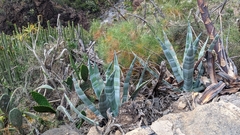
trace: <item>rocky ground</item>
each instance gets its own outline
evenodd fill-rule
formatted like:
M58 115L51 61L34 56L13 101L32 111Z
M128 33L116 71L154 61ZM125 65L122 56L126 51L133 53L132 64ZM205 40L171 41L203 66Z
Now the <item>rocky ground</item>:
M240 92L234 94L217 97L210 103L203 105L199 105L195 102L197 99L196 95L193 93L186 94L182 96L169 107L172 109L172 113L164 114L164 116L159 118L150 125L148 126L135 126L135 129L124 134L129 135L197 135L236 135L240 134L240 120L239 122L240 114ZM66 126L60 126L62 127L49 130L42 135L51 135L54 133L61 135L69 134L74 135L79 135L79 131L75 130L75 132L72 127ZM101 135L105 129L97 126L97 130L95 126L94 126L88 131L88 135ZM121 134L120 130L116 130L114 134L119 135ZM119 123L119 125L124 125L124 123ZM139 124L139 121L135 123Z

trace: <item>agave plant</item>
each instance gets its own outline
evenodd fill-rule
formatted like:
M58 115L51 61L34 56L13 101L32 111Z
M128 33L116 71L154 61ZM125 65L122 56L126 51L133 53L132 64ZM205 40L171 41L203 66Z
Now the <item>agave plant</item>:
M204 74L205 70L203 64L203 58L207 56L204 55L208 55L212 54L213 48L219 37L220 36L216 36L206 53L205 50L207 44L208 38L206 41L200 51L198 57L197 62L195 62L195 57L197 53L198 45L201 34L193 41L192 31L191 28L190 24L188 24L186 40L183 62L183 66L181 67L179 63L175 52L172 46L165 33L164 34L164 42L163 42L158 38L157 38L171 67L174 75L176 79L179 84L183 82L183 86L179 89L181 90L188 91L200 91L205 89L205 87L200 81L201 76ZM207 63L209 67L207 70L210 76L210 80L215 83L214 76L213 78L215 72L212 70L215 70L214 65L213 59L207 59ZM194 71L196 67L198 71L197 77L194 77Z
M131 64L125 78L123 89L123 94L121 97L120 92L120 83L121 75L120 77L121 72L116 54L114 56L114 60L108 67L105 73L105 78L106 76L105 82L101 77L97 66L95 63L92 67L89 61L88 64L88 70L83 70L85 71L89 71L89 78L91 82L92 88L93 89L97 99L99 100L98 109L95 104L91 102L85 94L81 87L80 87L78 82L74 76L72 78L73 84L76 92L81 100L98 118L103 119L103 118L108 119L107 112L108 108L114 117L118 116L120 105L129 100L130 98L133 99L137 96L137 94L142 87L150 81L148 81L142 82L143 75L137 85L135 90L131 96L129 96L129 92L128 90L130 86L129 84L130 82L130 76L131 76L135 61L136 61L137 57L136 55ZM64 95L68 102L71 108L79 117L92 124L94 124L98 125L99 123L92 120L83 115L80 111L75 108L66 95ZM68 112L67 111L63 106L59 106L58 109L59 110L66 114L70 121L72 119ZM144 74L145 70L144 69L142 74ZM81 73L82 77L83 73Z

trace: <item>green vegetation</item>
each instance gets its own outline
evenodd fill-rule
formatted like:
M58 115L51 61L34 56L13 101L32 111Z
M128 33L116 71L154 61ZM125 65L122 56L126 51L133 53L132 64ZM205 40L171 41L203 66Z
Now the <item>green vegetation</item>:
M156 0L156 4L149 1L144 2L132 12L124 15L125 19L121 19L111 24L102 23L98 20L93 21L89 31L84 30L80 25L74 26L70 21L67 27L63 27L58 17L56 27L50 27L50 23L45 30L40 24L41 16L38 17L39 21L37 24L30 24L26 27L22 27L21 31L16 25L12 36L1 33L0 38L0 76L3 76L0 80L0 133L5 130L19 130L20 133L27 132L22 129L24 123L23 119L33 125L32 119L39 123L31 127L38 128L42 125L49 126L50 120L43 120L44 113L50 114L49 112L53 113L55 121L79 123L77 127L81 127L85 121L94 125L100 125L103 120L105 125L112 117L118 117L120 109L124 103L134 101L140 94L144 100L149 98L154 99L160 86L170 91L175 90L182 92L189 92L190 91L201 92L206 89L220 91L227 85L224 82L232 83L234 79L229 81L229 76L219 71L219 76L223 75L220 81L216 81L215 77L216 69L220 67L215 67L215 56L217 56L213 46L221 39L225 45L230 56L235 56L240 49L239 44L239 32L236 25L234 25L235 11L230 6L225 10L221 19L214 22L216 28L221 30L219 35L209 38L214 41L209 42L208 37L203 25L194 15L197 10L195 2L172 0L168 1L164 0ZM107 1L100 0L87 0L83 1L79 0L70 1L64 0L55 0L60 4L64 3L77 9L89 10L91 12L95 12L99 11L99 4ZM164 60L168 60L167 67L171 67L174 78L163 69L159 63ZM203 97L202 102L206 103L216 95L216 93L210 93L210 96ZM212 83L208 87L200 78L205 77L207 81ZM151 87L151 90L145 98L141 94ZM239 59L233 59L237 65L240 70ZM88 110L93 113L96 117L90 118ZM62 115L66 115L68 121L62 119ZM211 12L213 18L217 18L214 12ZM131 3L126 2L127 6L131 7ZM216 0L210 3L216 5ZM26 103L34 103L33 99L38 105ZM80 101L76 100L75 94ZM204 67L205 63L209 68Z

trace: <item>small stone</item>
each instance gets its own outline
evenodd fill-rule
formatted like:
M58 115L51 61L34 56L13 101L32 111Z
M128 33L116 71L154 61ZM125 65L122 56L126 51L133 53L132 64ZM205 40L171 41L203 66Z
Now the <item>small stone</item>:
M137 128L125 134L126 135L149 135L149 131L147 129L143 128Z
M100 132L98 132L95 126L94 126L90 128L88 134L86 135L102 135L103 130L104 129L98 126L96 127L98 128Z
M181 100L178 104L178 108L179 110L183 110L187 105L187 103L182 101Z
M173 135L172 127L173 125L170 121L166 120L159 120L158 118L158 120L152 123L151 128L157 135Z
M176 134L179 135L186 135L182 133L180 129L181 128L177 128L176 130Z

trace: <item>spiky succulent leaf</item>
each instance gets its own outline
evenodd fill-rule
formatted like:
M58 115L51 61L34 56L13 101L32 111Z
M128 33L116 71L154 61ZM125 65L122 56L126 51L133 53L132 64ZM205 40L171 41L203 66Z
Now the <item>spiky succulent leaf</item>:
M153 70L148 67L146 67L146 70L156 78L159 78L159 74L155 73ZM144 67L145 63L144 60L143 60L134 53L133 52L134 55L138 60L143 67Z
M122 103L126 102L127 100L128 102L128 93L130 81L131 76L134 65L136 60L136 56L135 56L130 66L125 79L124 81L123 92Z
M99 115L101 115L99 111L97 110L95 106L87 97L81 88L80 88L78 83L76 79L73 77L73 81L75 90L79 97L82 101L92 112L98 116Z
M200 38L201 34L201 32L199 35L192 44L193 46L193 51L194 55L196 55L198 48Z
M118 112L118 109L121 103L120 100L120 71L121 73L120 68L118 63L118 59L116 53L114 55L114 72L115 70L114 79L114 86L115 96L115 100L117 105L116 112Z
M0 108L6 115L8 113L8 109L7 109L10 98L10 96L6 94L3 94L0 99Z
M90 80L92 84L93 89L97 97L98 100L100 98L100 94L102 90L103 90L105 86L104 87L104 83L100 75L98 68L96 64L94 64L94 68L93 66L92 68L89 61L89 66Z
M10 122L14 127L21 128L23 122L22 119L22 114L20 110L16 108L13 108L9 113L9 120Z
M130 98L133 100L135 99L142 87L146 85L149 81L144 81L146 82L141 83L132 94Z
M214 39L211 43L208 50L211 51L215 48L214 47L218 41L219 37L219 35L216 35Z
M188 50L185 56L185 58L183 62L183 73L184 81L183 88L185 91L189 91L192 90L193 82L193 78L194 64L194 60L193 47L194 46L190 45Z
M81 112L76 109L73 105L69 99L66 95L65 93L64 96L65 97L67 101L70 106L70 107L78 116L78 117L83 119L93 125L99 125L99 123L94 121L87 117L82 114L81 113Z
M138 88L142 82L143 80L143 78L145 74L146 69L148 65L148 59L149 61L150 55L147 60L147 62L144 63L144 67L140 77L137 85L136 84L136 88Z
M110 107L110 102L107 97L104 90L101 92L99 104L99 110L101 113L103 117L107 118L107 112L106 114L107 111Z
M118 111L119 107L117 104L116 95L115 97L115 92L116 92L114 87L115 75L116 75L115 72L115 70L110 76L107 81L106 83L105 92L106 96L110 103L110 111L114 114L112 115L116 116L118 115Z
M37 105L39 106L34 106L33 109L38 112L45 112L56 113L56 112L51 106L41 105Z
M88 68L86 65L82 64L81 67L80 74L81 72L81 78L86 82L88 79L88 71L89 73Z
M193 40L191 27L190 24L191 23L188 23L187 32L186 41L184 54L184 58L183 58L184 60L186 55L188 51L188 50L191 45Z
M57 107L57 110L60 111L66 115L69 121L74 122L74 120L68 112L66 108L61 105Z
M45 89L54 90L51 86L47 85L42 85L38 87L34 90L42 89Z
M169 49L167 49L171 47L166 47L168 46L164 43L158 38L157 38L162 48L166 58L170 65L174 75L178 83L182 82L183 81L182 72L179 62L175 60L177 59L173 58L176 57L176 53L174 56L171 54Z
M198 58L198 60L204 55L206 46L209 38L208 36L207 38L199 53Z
M47 99L41 94L37 92L33 91L32 90L31 94L34 100L40 105L42 105L51 107L51 106Z
M113 69L112 70L113 62L111 62L108 67L105 73L106 81L111 74Z

